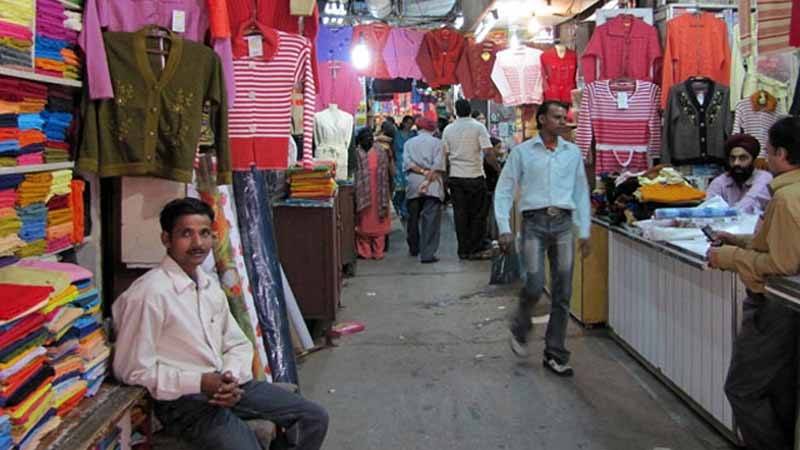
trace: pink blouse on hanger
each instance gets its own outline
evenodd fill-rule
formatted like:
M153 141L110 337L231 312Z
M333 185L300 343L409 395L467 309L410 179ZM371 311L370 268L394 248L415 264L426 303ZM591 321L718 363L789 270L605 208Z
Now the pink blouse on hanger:
M90 99L107 99L115 97L107 62L106 50L103 42L102 31L134 32L147 25L158 25L174 31L186 39L203 43L210 25L206 0L139 1L135 0L87 0L84 9L84 25L78 41L86 55L86 64ZM235 87L233 74L231 42L229 38L213 39L213 48L221 58L228 95L229 106L233 105Z

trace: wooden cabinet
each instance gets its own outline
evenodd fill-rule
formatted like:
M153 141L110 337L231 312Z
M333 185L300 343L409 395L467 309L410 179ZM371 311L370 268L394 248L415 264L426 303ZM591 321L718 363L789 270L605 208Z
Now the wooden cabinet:
M304 318L310 320L334 321L336 317L336 310L339 303L341 286L341 248L336 201L320 202L312 206L276 203L274 210L275 230L280 261L283 266Z
M578 321L587 326L605 324L608 320L608 229L592 223L590 243L592 252L587 259L580 258L580 249L576 247L576 256L573 277L573 293L571 301L571 313Z

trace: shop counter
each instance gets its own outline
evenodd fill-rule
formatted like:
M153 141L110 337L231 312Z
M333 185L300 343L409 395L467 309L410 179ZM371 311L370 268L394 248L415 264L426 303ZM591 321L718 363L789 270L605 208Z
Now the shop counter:
M612 226L598 218L594 223L608 229L609 326L615 339L667 385L728 438L737 441L731 409L724 392L724 385L739 321L740 303L744 296L735 273L709 270L705 260L708 243L696 241L663 243L646 240L627 227Z

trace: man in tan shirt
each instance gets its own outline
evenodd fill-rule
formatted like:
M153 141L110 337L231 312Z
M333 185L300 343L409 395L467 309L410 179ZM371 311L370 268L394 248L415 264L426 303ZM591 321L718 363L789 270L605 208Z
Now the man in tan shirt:
M717 233L716 237L723 246L711 248L707 254L710 267L737 272L749 291L744 304L741 330L735 342L725 389L744 441L748 448L762 450L787 450L793 448L793 442L797 379L796 360L797 317L794 312L770 300L764 295L766 278L775 275L792 275L800 273L800 239L796 238L800 230L800 118L784 118L775 123L769 132L767 155L770 171L776 176L769 186L773 197L766 209L761 227L754 236L736 236L726 233Z

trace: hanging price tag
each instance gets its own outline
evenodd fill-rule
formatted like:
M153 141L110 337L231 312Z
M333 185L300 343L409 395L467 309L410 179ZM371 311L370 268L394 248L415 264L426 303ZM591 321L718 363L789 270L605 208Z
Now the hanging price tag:
M179 33L184 33L186 29L186 15L185 11L181 10L173 10L172 21L172 31Z
M617 95L617 105L619 109L628 109L629 107L629 97L627 92L619 92Z
M251 36L247 36L246 38L248 42L248 53L250 57L258 57L263 56L263 41L261 35L255 35Z

